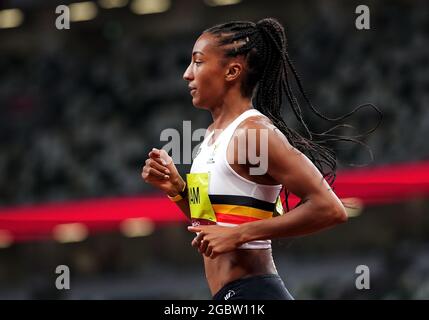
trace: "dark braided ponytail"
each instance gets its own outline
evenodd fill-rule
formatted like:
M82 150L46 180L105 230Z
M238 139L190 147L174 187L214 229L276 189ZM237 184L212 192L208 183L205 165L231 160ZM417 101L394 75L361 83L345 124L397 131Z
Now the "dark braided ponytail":
M372 160L373 154L366 144L356 139L364 136L374 131L381 122L381 113L379 109L371 104L360 105L352 111L338 118L330 118L323 115L313 106L304 90L300 79L288 54L286 38L283 26L276 20L272 18L265 18L256 23L244 21L236 21L217 25L204 31L217 37L219 45L224 48L225 57L234 57L242 55L246 58L247 66L241 88L242 95L246 97L253 97L254 107L270 119L273 123L286 137L291 145L306 155L316 166L328 183L332 186L336 178L337 160L335 152L327 144L337 141L350 141L367 147ZM337 135L331 132L336 129L342 127L353 127L345 124L338 124L323 133L316 133L310 130L304 120L301 108L292 86L293 80L304 100L314 114L323 119L332 122L344 120L359 110L365 107L372 107L378 112L380 118L376 126L363 134L348 136ZM287 125L282 116L282 99L284 95L287 99L288 104L299 123L304 128L306 137L289 127ZM289 191L285 188L286 204L287 210L289 210L288 199Z

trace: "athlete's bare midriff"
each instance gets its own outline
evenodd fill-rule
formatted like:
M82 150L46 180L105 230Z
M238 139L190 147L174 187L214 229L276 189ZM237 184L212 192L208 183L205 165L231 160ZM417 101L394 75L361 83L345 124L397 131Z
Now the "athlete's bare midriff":
M252 276L264 274L277 274L272 255L272 249L238 249L232 252L222 254L213 259L203 256L206 276L212 295L215 295L220 289L231 281ZM227 150L227 156L228 162L233 170L242 177L257 183L268 185L273 185L278 184L272 178L267 175L257 176L251 176L249 173L249 166L238 164L238 153L237 144L234 145L230 140ZM245 128L253 122L262 122L269 126L271 125L265 117L257 116L252 116L243 121L237 128ZM211 138L215 140L216 136Z
M277 273L272 256L272 252L271 249L238 249L232 252L222 254L213 259L203 256L206 276L210 290L213 295L217 293L222 287L231 281L256 275L267 274L275 274Z

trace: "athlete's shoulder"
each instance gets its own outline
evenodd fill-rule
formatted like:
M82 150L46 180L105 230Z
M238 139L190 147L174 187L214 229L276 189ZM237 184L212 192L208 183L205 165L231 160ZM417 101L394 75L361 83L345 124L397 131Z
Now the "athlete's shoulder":
M284 143L289 146L290 144L287 138L280 129L276 127L270 119L266 116L262 114L252 116L245 119L237 128L242 130L236 130L235 136L245 135L247 136L249 129L253 129L257 131L257 135L264 131L267 133L269 143L274 145L280 143Z
M257 114L259 115L253 115L245 119L238 127L238 128L243 129L268 129L272 130L276 129L276 128L270 119L266 116L262 114Z

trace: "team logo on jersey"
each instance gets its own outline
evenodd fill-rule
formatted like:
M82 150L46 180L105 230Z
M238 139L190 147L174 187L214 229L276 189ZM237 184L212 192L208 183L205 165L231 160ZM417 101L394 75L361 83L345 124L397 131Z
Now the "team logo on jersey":
M231 290L230 290L225 294L224 299L225 300L227 300L234 296L236 294L235 291Z
M215 153L216 155L216 150L218 146L218 144L215 144L209 158L206 163L209 164L213 164L215 163L214 159Z

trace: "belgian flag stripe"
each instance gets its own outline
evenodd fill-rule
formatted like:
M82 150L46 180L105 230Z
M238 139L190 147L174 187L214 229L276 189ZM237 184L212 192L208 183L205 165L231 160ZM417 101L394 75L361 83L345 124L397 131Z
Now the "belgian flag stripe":
M261 219L250 217L233 215L220 213L216 213L216 221L219 222L235 224L243 224L241 223L256 221L261 220Z
M250 207L257 209L273 212L275 207L275 203L265 201L246 196L228 195L209 195L210 199L212 205L216 204L233 205L243 206Z
M265 219L272 218L273 214L273 212L258 209L245 206L212 204L213 210L217 213L242 216L255 218L260 219Z

